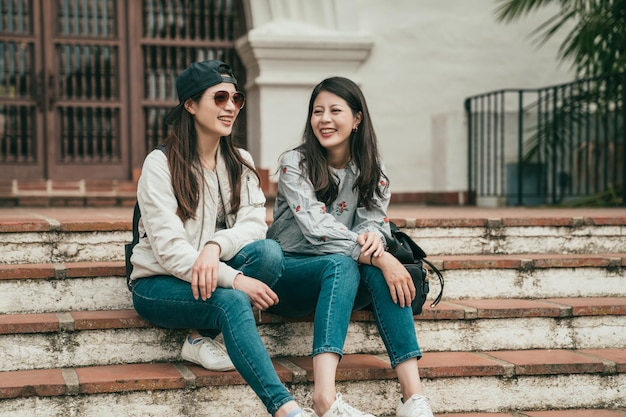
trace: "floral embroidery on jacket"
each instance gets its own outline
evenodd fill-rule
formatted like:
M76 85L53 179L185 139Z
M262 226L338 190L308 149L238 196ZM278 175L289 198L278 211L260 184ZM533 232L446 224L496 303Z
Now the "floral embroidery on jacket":
M337 215L341 215L342 213L347 212L349 211L347 203L344 201L343 201L338 204L335 211Z
M301 163L304 156L300 151L292 150L284 154L279 166L279 180L274 209L274 220L267 233L267 237L278 241L285 252L308 254L341 253L350 256L357 261L360 254L360 246L356 241L359 234L366 232L378 232L382 239L389 234L389 223L386 212L389 202L389 185L387 179L381 178L374 183L373 205L369 210L365 208L358 190L352 188L361 173L353 160L346 168L335 173L341 180L338 184L337 195L332 202L323 202L317 199L313 184L306 177L302 170Z

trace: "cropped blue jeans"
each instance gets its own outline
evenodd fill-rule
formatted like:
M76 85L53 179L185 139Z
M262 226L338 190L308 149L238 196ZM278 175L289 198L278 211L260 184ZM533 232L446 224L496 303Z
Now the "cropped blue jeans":
M370 265L360 264L359 268L361 279L361 284L354 303L355 310L362 309L371 303L371 307L377 327L387 351L393 369L399 364L411 358L421 358L422 354L415 331L413 314L410 306L401 307L392 301L389 288L380 269Z
M343 349L354 301L359 285L360 278L357 263L349 257L337 254L319 255L296 255L286 254L283 274L273 287L279 298L279 303L271 307L268 311L287 317L300 317L314 314L313 356L321 353L332 352L343 356Z
M360 265L350 257L340 254L318 255L313 256L285 254L285 266L282 276L273 287L281 302L272 307L268 311L288 317L299 317L314 314L314 333L312 355L328 352L333 352L342 356L345 341L352 311L360 309L371 304L376 324L389 356L391 364L394 368L400 363L414 357L420 358L422 354L417 341L411 307L401 307L392 301L389 288L380 269L367 265Z
M190 284L171 276L155 276L134 281L133 292L133 301L135 309L141 317L157 326L174 329L196 329L204 336L214 336L223 332L225 346L236 369L259 397L272 416L283 405L293 399L276 374L269 355L259 335L249 297L243 292L235 289L217 288L208 300L194 299ZM248 244L233 258L227 262L230 266L241 271L246 275L259 279L272 287L280 277L283 267L283 253L276 241L265 239Z

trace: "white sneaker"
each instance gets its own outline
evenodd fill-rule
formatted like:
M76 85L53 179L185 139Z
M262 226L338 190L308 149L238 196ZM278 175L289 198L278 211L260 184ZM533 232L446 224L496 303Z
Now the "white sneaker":
M396 417L434 417L430 404L429 399L426 397L418 394L414 394L404 403L400 400L396 410Z
M319 417L314 411L313 409L309 408L300 409L300 410L301 411L294 416L292 417Z
M342 399L342 395L338 393L336 396L336 399L331 406L331 408L321 417L376 417L371 414L365 413L353 407L346 403Z
M181 355L184 360L200 365L208 370L215 371L230 371L235 369L235 368L226 351L219 343L208 337L202 337L194 339L187 337L183 346Z
M318 417L316 413L310 408L303 408L300 413L295 416L296 417Z

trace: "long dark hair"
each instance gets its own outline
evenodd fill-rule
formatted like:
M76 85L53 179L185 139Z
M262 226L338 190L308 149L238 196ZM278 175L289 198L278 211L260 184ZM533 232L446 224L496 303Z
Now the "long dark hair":
M375 195L382 198L389 183L388 178L382 170L377 144L377 140L365 98L360 88L352 80L342 77L331 77L322 81L313 89L309 104L308 115L303 135L303 143L295 149L304 154L299 166L313 185L317 199L329 206L338 196L338 183L328 164L326 149L321 146L314 133L310 122L316 97L324 90L336 95L346 101L354 116L361 112L361 121L356 132L353 131L350 137L350 149L351 157L360 171L353 188L358 194L360 204L369 209L373 207ZM385 182L384 187L377 186L382 178Z
M167 159L171 174L174 192L178 205L177 214L183 221L195 218L201 195L201 190L205 183L198 148L198 139L193 116L183 108L179 115L173 122L165 142ZM230 187L232 191L230 197L231 213L236 213L240 207L241 177L244 166L251 170L259 179L258 173L254 167L242 157L238 150L232 143L232 135L228 137L221 137L219 146L227 168ZM191 97L192 101L199 102L206 90ZM225 71L225 75L233 76L229 71ZM237 124L236 120L233 132Z

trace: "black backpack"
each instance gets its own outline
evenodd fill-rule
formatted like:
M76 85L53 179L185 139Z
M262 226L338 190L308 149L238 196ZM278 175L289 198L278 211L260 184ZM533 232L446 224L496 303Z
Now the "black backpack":
M133 270L133 266L130 260L133 252L134 247L136 246L139 241L139 232L138 227L139 221L141 217L141 213L138 202L136 202L134 208L133 219L132 232L133 234L132 241L124 245L125 254L126 276L126 281L128 289L132 292L132 285L130 277ZM164 154L166 150L164 145L160 145L155 149L160 149Z

